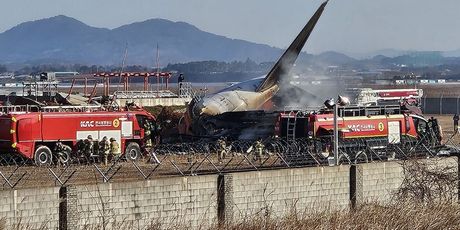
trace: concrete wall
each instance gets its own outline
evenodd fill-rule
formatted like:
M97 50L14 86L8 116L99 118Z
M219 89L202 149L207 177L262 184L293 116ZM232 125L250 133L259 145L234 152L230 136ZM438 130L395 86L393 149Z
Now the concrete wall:
M75 194L75 199L67 204L69 216L67 226L77 229L100 228L105 225L111 228L130 228L143 229L155 222L161 222L163 227L180 225L195 227L204 226L208 227L217 221L217 176L212 174L207 176L187 177L176 177L138 182L77 186L68 191L68 195Z
M227 221L235 218L240 219L253 216L255 214L270 214L276 216L282 216L287 214L294 209L302 211L310 209L324 207L343 208L348 206L349 202L349 166L341 166L337 167L317 167L274 170L259 172L249 172L224 174L225 194L225 214L221 214Z
M383 162L363 164L352 167L356 167L358 172L356 177L357 189L356 193L360 202L370 202L374 201L379 202L388 202L402 184L405 176L404 173L403 161L394 161L392 162ZM428 163L428 165L439 167L449 166L456 172L458 172L458 159L455 157L451 157L447 158L435 158L422 160L423 163Z
M284 216L294 209L301 212L324 208L341 209L367 201L376 201L385 202L390 200L392 195L398 188L403 180L403 169L402 162L382 162L350 166L298 168L230 173L219 175L207 175L188 177L171 177L145 181L91 185L11 190L0 190L0 228L10 229L17 225L37 229L43 226L48 229L100 229L104 227L124 229L144 229L148 226L160 223L163 228L187 228L210 227L219 222L235 220L237 221L259 215ZM423 160L430 163L451 166L454 171L458 173L458 161L456 157Z
M393 194L394 191L398 189L404 179L404 175L402 165L398 162L384 162L382 163L374 163L364 164L357 166L362 168L362 197L363 201L375 201L380 202L389 200Z
M0 219L1 217L0 228L11 229L13 226L18 225L22 227L21 229L55 229L58 227L59 215L59 187L52 187L50 188L39 188L15 190L8 190L0 191Z

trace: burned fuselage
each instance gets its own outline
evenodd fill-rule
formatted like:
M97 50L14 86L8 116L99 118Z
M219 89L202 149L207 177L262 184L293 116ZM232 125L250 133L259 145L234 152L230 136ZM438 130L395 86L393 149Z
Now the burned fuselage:
M217 122L211 122L220 119L212 117L225 114L229 112L250 111L260 110L278 91L280 87L280 83L287 77L311 33L315 27L325 8L327 1L321 5L293 41L266 76L240 83L224 89L218 92L195 100L190 103L186 114L184 123L191 126L185 128L186 134L191 132L195 135L200 135L204 129L207 134L213 133L218 128L214 128Z

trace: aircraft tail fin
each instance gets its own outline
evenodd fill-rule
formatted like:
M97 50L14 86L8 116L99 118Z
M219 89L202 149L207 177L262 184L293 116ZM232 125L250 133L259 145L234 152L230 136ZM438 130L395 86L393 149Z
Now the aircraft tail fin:
M309 37L320 17L325 7L328 2L328 0L321 4L321 5L314 14L289 47L273 67L265 78L263 82L258 86L257 91L259 92L264 91L269 88L278 83L282 77L288 74L294 64L302 49Z

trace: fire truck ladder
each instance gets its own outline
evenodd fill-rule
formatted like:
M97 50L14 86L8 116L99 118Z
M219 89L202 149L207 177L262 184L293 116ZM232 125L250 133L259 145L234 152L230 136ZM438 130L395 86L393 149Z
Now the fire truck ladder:
M93 105L95 106L89 105L91 106L47 106L41 107L41 111L44 112L89 112L100 111L104 109L102 106L98 105Z
M287 123L287 134L286 136L287 140L295 140L296 125L297 121L297 113L293 112L295 111L290 111L288 116Z

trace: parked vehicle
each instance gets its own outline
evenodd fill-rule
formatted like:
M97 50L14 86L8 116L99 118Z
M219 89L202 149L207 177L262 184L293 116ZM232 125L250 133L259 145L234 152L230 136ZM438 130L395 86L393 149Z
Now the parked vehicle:
M148 149L147 143L151 143L156 132L155 117L143 109L139 108L135 110L123 111L77 111L65 112L42 111L28 112L10 112L0 116L0 154L14 154L19 155L25 158L34 160L36 164L41 165L50 164L59 157L61 162L67 162L74 158L80 157L84 152L82 143L89 140L95 143L91 153L98 154L97 144L104 136L108 139L113 139L119 144L122 156L129 160L136 160L140 158L144 151Z

